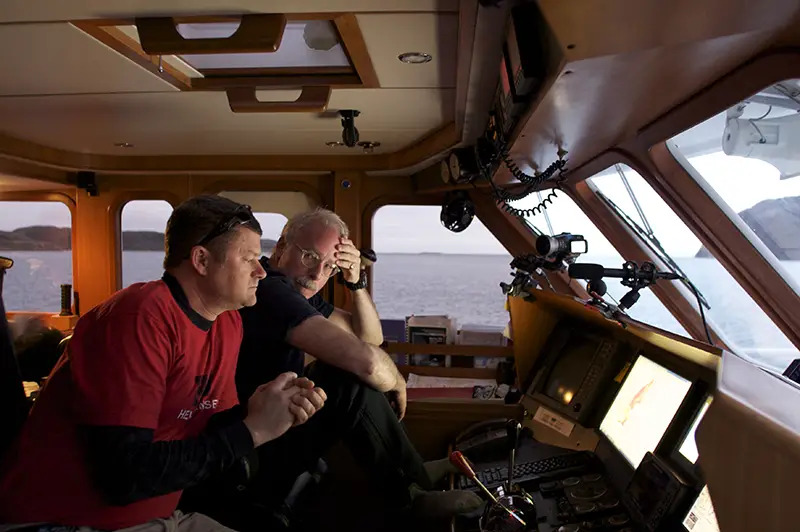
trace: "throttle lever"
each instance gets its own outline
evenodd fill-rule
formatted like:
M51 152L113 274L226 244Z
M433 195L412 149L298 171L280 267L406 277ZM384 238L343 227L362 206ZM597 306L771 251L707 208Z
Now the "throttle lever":
M521 428L521 424L517 420L509 419L506 425L508 451L509 453L507 487L506 491L509 495L512 491L513 475L515 464L515 455L518 445Z
M479 479L466 457L459 451L454 451L449 455L450 462L454 465L466 476L474 482L485 492L492 502L498 505L506 511L510 515L524 526L527 526L524 520L520 518L517 514L497 499Z

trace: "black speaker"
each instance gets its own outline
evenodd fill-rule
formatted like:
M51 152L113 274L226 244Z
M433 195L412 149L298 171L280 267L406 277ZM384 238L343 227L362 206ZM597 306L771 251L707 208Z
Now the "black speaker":
M95 178L96 174L90 171L78 171L76 177L76 184L78 188L86 190L89 196L97 196L99 194Z
M447 195L443 204L440 219L445 228L453 232L461 232L467 228L471 223L474 217L474 205L466 193L462 191L458 191Z

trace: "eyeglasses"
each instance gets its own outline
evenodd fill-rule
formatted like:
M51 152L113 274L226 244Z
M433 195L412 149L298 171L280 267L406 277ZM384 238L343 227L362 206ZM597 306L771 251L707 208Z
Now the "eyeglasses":
M306 268L313 269L317 269L322 262L322 258L314 251L305 249L296 244L293 245L301 251L301 262ZM334 264L327 262L323 263L323 273L329 277L336 275L340 270L340 268Z
M242 205L238 206L231 215L222 219L211 231L198 241L197 246L202 246L207 244L212 240L232 230L237 226L251 222L254 218L250 205Z

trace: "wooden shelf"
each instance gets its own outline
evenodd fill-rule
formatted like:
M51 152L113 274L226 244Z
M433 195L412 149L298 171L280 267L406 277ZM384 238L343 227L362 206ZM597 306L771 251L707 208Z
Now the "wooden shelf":
M69 331L74 329L79 317L75 315L62 316L58 314L46 312L26 311L10 311L5 314L9 321L13 320L18 317L22 317L35 318L41 320L47 327L51 327L63 331Z
M401 374L407 378L409 373L413 373L422 376L464 378L487 379L495 379L497 375L497 370L490 368L473 368L451 367L425 366L405 365L397 366Z
M417 344L393 342L389 342L385 350L390 353L414 355L415 354L440 355L482 357L514 357L513 348L508 346L486 346L443 344Z

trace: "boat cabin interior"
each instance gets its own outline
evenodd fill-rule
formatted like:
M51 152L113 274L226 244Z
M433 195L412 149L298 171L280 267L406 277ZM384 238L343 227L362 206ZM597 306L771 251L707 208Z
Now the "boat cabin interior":
M664 2L657 0L408 0L404 1L86 0L82 2L5 0L0 8L0 239L0 288L26 388L34 398L45 349L30 355L24 342L50 333L50 350L74 327L80 315L131 283L160 278L164 225L173 207L196 194L219 194L250 205L264 227L263 251L268 253L287 218L316 206L332 209L348 224L354 244L375 254L365 273L384 327L384 347L409 381L408 433L424 459L461 452L477 474L453 474L449 486L495 497L481 514L441 523L440 530L790 531L799 529L794 507L800 464L800 192L800 4L795 0L718 0ZM387 530L394 526L379 515L380 503L339 488L318 493L314 529ZM320 486L358 483L345 449L340 448ZM333 278L322 293L334 305L347 308L349 292Z

